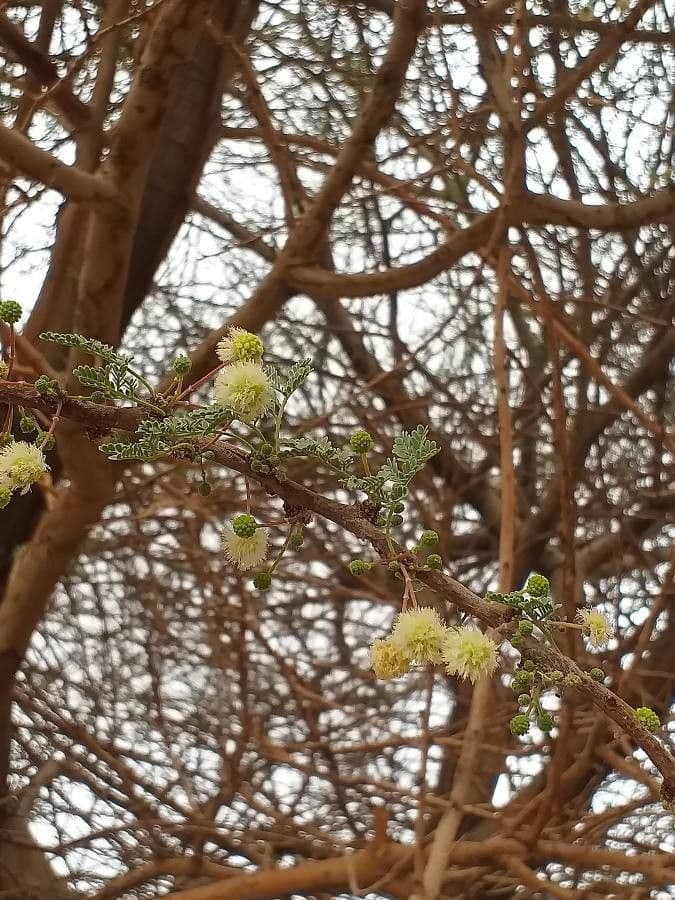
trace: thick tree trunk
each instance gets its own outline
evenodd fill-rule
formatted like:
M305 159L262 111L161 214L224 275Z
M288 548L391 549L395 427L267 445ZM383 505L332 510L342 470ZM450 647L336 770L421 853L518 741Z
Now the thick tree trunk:
M185 62L177 66L171 81L170 98L160 125L144 187L120 318L122 324L119 339L133 314L140 307L151 288L157 272L189 210L199 178L219 133L221 100L227 82L235 70L237 57L230 44L245 41L257 8L257 0L233 4L226 0L220 0L210 20L206 20L195 51ZM72 203L59 214L51 263L38 301L24 334L34 341L42 330L71 330L73 325L75 287L87 234L88 217ZM0 893L7 891L18 897L37 897L55 900L68 896L67 888L55 875L44 853L37 848L24 817L10 813L13 799L5 795L0 812ZM32 537L45 510L41 492L35 489L0 512L0 599L4 594L18 548ZM7 759L11 730L11 696L14 674L21 660L2 657L0 667L0 757ZM58 458L51 461L54 476L61 470ZM57 367L62 360L55 354L49 361ZM0 797L9 790L3 779Z

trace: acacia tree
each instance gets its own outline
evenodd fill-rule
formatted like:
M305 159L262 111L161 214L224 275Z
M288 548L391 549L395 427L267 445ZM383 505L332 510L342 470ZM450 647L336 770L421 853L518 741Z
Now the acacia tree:
M419 0L74 2L2 3L3 103L0 150L3 203L3 372L0 542L0 887L8 896L236 898L297 897L666 896L672 883L673 705L672 411L673 303L673 27L666 2L434 3ZM244 337L243 365L257 365L256 332L264 338L266 371L259 422L232 389L233 338ZM454 646L475 625L501 654L482 679ZM268 569L242 573L229 521L240 540L268 536ZM436 610L415 652L401 642L401 606ZM381 644L394 623L393 648Z

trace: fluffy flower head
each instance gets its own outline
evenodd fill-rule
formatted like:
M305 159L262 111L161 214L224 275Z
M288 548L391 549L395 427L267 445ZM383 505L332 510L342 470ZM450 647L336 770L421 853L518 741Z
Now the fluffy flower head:
M268 411L272 402L272 389L267 375L261 364L254 362L239 362L222 369L216 378L214 385L214 392L216 400L235 411L242 421L252 422Z
M13 489L13 485L7 476L0 474L0 509L5 508L10 502Z
M265 560L267 554L268 532L266 528L258 527L251 536L241 537L234 533L232 526L228 524L223 531L222 541L227 556L231 563L242 570L248 570L257 566Z
M45 461L44 455L39 447L24 441L17 441L9 444L0 451L0 478L5 477L13 487L25 489L38 480L45 474L48 468Z
M456 674L463 678L467 678L473 683L482 678L492 675L498 664L497 645L477 628L473 627L461 627L456 629L449 630L442 649L442 659L449 674Z
M447 629L441 620L436 610L430 607L418 607L399 614L395 623L390 640L393 645L405 656L419 663L439 663L441 658L441 649L447 633Z
M385 640L377 640L370 646L370 656L371 666L377 678L386 680L400 677L409 671L411 662L410 657L404 654L389 638Z
M264 351L264 345L257 335L238 327L231 327L226 336L221 339L216 348L216 354L221 361L227 363L250 361L257 361L262 358Z
M590 644L595 647L600 647L606 644L613 635L614 632L613 627L607 615L594 609L584 609L579 611L577 618L582 625L584 630L588 635Z

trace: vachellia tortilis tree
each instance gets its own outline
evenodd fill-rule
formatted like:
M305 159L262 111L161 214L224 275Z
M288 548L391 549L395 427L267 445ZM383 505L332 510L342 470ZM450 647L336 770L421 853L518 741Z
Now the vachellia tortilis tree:
M143 900L163 896L184 900L672 897L675 880L675 445L672 367L675 350L675 15L668 0L8 0L0 3L1 116L0 137L0 896L13 900Z

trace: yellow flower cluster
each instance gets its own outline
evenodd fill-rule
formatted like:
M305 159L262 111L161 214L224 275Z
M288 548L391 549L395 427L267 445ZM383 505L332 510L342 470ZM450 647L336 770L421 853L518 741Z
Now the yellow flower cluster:
M388 638L375 641L370 648L371 667L378 678L385 679L397 678L408 672L412 664L438 664L443 663L447 672L475 682L480 678L492 675L498 664L498 646L476 627L448 628L442 621L437 611L431 607L418 607L400 613Z
M216 400L234 411L243 422L252 423L265 414L271 407L273 395L269 378L260 361L265 347L256 335L242 329L232 327L217 346L216 352L219 359L228 364L217 375L214 385L214 393Z
M38 481L48 470L44 455L41 449L35 445L24 441L14 441L0 450L0 508L7 505L13 491L19 488L23 493L34 483Z

